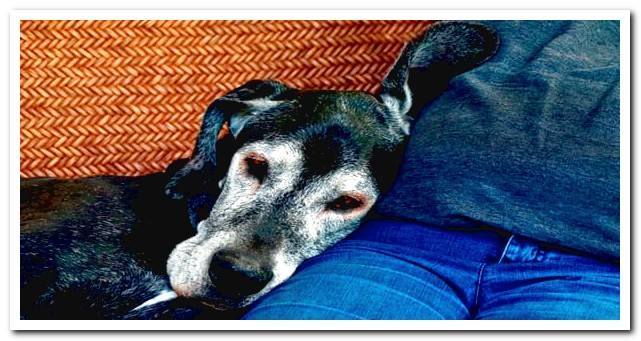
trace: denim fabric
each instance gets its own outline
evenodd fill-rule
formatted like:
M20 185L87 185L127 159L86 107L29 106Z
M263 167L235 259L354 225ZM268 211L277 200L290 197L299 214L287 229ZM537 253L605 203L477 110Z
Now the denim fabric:
M459 226L470 227L488 225L539 240L585 251L594 255L616 258L619 252L619 23L615 21L490 21L485 24L495 28L502 42L497 54L485 64L452 80L447 91L424 109L413 126L405 156L396 182L391 191L380 200L376 209L381 215L422 222L428 225L444 227Z
M396 221L373 221L363 226L356 232L321 255L305 262L289 280L259 301L243 318L248 319L619 319L619 285L618 264L605 262L545 246L532 240L487 229L443 229Z

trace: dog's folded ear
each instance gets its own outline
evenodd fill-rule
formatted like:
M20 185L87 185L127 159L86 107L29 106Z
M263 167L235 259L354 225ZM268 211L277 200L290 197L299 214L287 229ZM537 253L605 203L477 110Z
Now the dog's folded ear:
M182 167L175 172L166 185L165 191L168 196L177 200L187 195L192 195L204 192L212 192L218 181L226 174L226 169L222 170L220 165L229 161L234 151L229 150L233 144L234 140L240 133L251 118L278 102L275 98L292 89L283 84L272 80L252 80L226 94L212 103L206 110L192 156ZM216 149L226 149L222 151Z
M409 43L405 48L382 82L379 98L395 118L404 134L409 134L409 118L424 105L442 92L451 78L475 67L490 58L497 50L499 43L499 39L493 30L485 25L469 22L439 22L429 27L427 31L419 38Z

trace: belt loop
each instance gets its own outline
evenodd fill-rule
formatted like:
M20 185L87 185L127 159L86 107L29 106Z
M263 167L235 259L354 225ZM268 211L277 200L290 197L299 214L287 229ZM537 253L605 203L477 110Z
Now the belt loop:
M515 236L513 233L509 238L506 243L503 251L497 263L501 263L503 260L507 252L509 246Z

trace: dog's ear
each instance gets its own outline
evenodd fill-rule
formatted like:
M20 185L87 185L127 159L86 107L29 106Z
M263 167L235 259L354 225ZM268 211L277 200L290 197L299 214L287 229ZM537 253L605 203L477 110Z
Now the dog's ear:
M180 199L187 195L193 195L205 192L209 192L226 173L226 169L221 169L220 165L228 162L235 150L233 147L235 138L239 135L248 121L256 115L276 105L278 96L292 89L279 82L270 80L265 81L257 80L252 80L226 94L212 103L206 110L192 156L182 167L175 172L166 185L165 191L168 196L175 199Z
M497 50L499 43L498 38L492 29L480 24L468 22L440 22L433 25L419 38L408 44L382 82L379 98L399 125L404 134L409 134L409 120L412 115L425 104L440 94L445 88L452 77L471 69L489 59Z

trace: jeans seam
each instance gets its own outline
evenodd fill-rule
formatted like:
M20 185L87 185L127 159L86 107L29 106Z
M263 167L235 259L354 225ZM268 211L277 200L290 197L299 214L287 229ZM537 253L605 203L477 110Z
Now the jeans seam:
M497 263L501 263L505 257L507 253L507 251L511 243L515 236L516 235L512 234L507 241L504 248L502 253Z
M483 263L480 268L477 276L478 276L477 284L476 286L474 298L474 306L472 307L472 311L476 312L477 309L478 311L479 302L479 298L480 294L482 277L484 273L484 270L487 264L488 263Z

